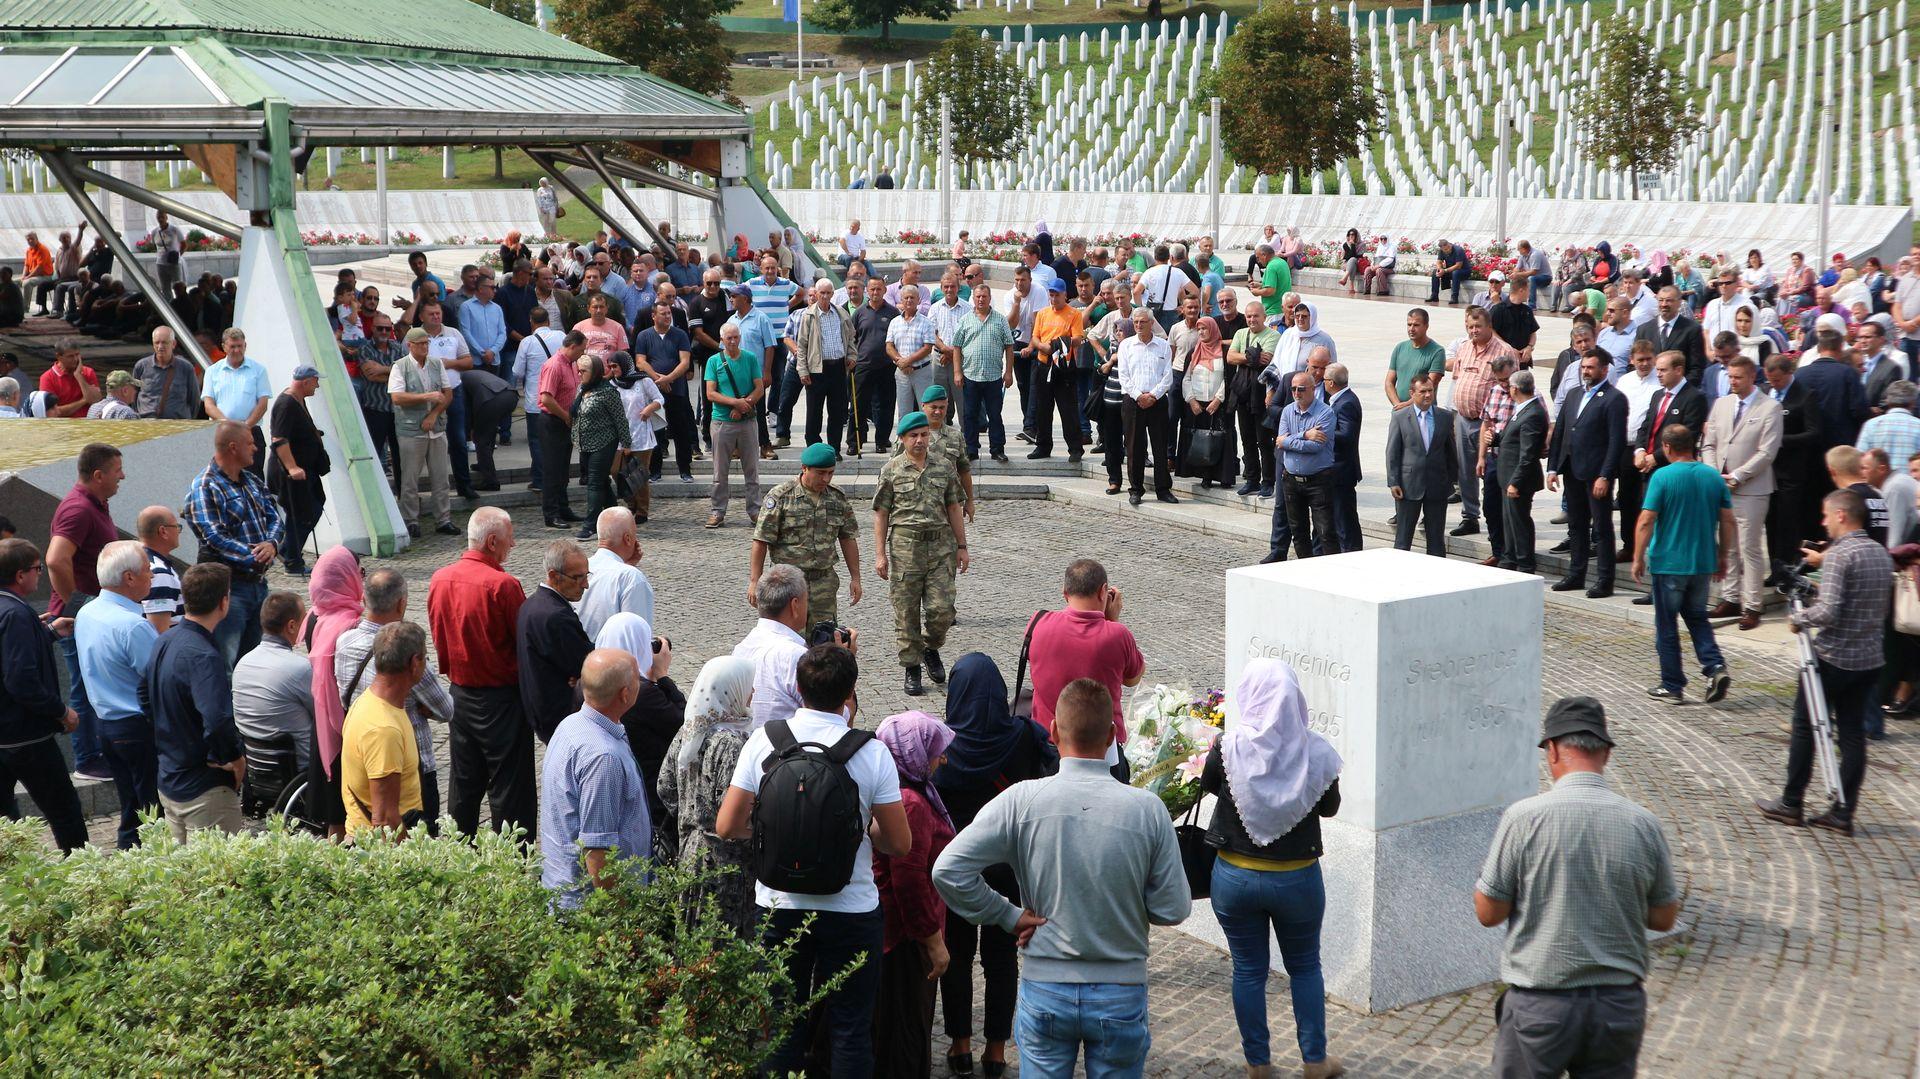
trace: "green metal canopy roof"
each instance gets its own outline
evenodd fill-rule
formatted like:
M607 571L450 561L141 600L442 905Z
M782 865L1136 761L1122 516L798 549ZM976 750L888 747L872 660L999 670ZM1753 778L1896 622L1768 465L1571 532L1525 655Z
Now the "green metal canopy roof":
M465 0L324 0L11 0L0 7L0 145L86 145L247 140L260 132L262 102L286 100L294 123L309 141L322 143L573 142L618 139L706 138L747 134L752 126L745 112Z

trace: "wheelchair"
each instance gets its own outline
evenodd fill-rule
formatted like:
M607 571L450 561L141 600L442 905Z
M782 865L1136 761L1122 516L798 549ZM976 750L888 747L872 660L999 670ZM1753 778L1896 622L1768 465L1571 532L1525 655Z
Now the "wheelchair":
M309 779L306 770L299 763L294 734L279 734L265 739L245 738L246 771L241 794L242 813L247 819L262 820L272 816L285 817L291 829L318 835L326 835L326 829L313 814L308 804Z

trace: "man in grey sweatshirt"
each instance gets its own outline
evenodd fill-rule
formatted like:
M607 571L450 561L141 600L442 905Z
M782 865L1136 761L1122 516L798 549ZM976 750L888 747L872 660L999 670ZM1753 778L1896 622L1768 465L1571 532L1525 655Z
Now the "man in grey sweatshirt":
M1023 1074L1041 1079L1071 1076L1084 1043L1088 1079L1141 1075L1149 1045L1146 990L1148 926L1180 924L1190 913L1191 901L1169 815L1157 795L1115 782L1104 761L1113 733L1111 696L1101 683L1081 678L1063 688L1055 712L1054 735L1062 756L1059 774L1015 785L990 802L948 847L935 864L933 880L952 911L976 924L993 924L1018 937L1026 953L1015 1023ZM1011 864L1029 909L1024 911L988 887L981 874L995 864Z

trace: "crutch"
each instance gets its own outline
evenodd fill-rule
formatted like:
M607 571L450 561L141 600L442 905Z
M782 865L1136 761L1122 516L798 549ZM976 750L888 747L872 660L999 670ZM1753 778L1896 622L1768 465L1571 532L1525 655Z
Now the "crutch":
M1796 634L1800 656L1800 688L1806 701L1815 749L1818 771L1832 803L1845 805L1829 709L1818 667L1810 633L1804 631ZM1789 595L1790 614L1796 618L1804 612L1805 604L1800 595Z

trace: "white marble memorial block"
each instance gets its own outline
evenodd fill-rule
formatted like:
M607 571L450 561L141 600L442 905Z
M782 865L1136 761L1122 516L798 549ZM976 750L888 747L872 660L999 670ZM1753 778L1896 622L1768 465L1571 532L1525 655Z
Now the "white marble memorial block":
M1231 570L1226 576L1225 679L1229 727L1239 719L1232 692L1249 658L1274 657L1294 667L1307 700L1310 726L1327 737L1344 757L1339 814L1322 823L1327 904L1320 951L1329 995L1375 1013L1494 980L1502 933L1480 927L1472 915L1472 889L1502 809L1538 790L1543 581L1536 577L1387 549L1375 550ZM1206 905L1198 903L1189 930L1218 942L1218 930Z

